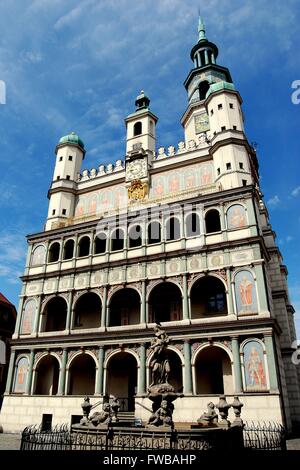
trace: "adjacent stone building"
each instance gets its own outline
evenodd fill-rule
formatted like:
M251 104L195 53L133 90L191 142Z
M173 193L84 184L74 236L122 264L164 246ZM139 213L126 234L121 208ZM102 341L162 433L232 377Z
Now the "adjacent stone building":
M228 69L217 64L218 48L206 38L203 22L199 19L199 40L190 52L193 66L184 83L189 102L181 120L185 138L176 146L156 148L156 125L158 119L149 107L150 102L143 90L137 98L135 111L126 118L126 157L113 163L81 171L86 152L82 141L74 132L62 138L57 145L53 180L49 192L49 210L44 232L28 236L28 252L3 408L0 418L5 430L20 430L26 425L41 422L43 414L54 423L70 422L71 415L79 415L83 394L91 395L92 402L101 401L106 393L119 396L123 410L145 420L149 417L151 404L146 395L151 375L149 346L155 322L160 322L171 339L168 349L171 367L170 382L184 396L176 400L174 422L190 422L197 419L210 401L224 393L230 403L236 394L244 404L243 417L249 420L282 422L290 429L300 420L299 371L291 359L295 330L286 279L287 275L260 191L257 154L245 136L241 97L234 84Z
M7 377L8 367L10 355L10 341L14 331L17 314L16 310L13 304L0 292L0 410L2 405L3 395L5 390L5 386Z

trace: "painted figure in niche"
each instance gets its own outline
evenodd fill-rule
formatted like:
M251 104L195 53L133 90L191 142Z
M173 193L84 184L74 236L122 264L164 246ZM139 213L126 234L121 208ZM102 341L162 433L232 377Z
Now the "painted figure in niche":
M37 265L41 265L44 264L45 260L45 248L42 244L34 249L32 260L32 264L33 266Z
M22 358L18 363L15 385L14 390L16 392L21 392L19 393L25 392L26 381L28 372L28 359L26 358Z
M112 207L112 195L111 191L103 191L101 195L101 208L104 212L105 211Z
M252 305L252 297L253 283L245 276L243 276L242 280L239 286L241 299L242 305L246 308Z
M246 216L245 211L243 207L239 205L236 205L229 208L228 213L228 224L229 228L241 228L246 226Z
M76 207L75 214L76 217L80 217L84 215L84 209L83 202L80 200L79 200Z
M250 341L252 342L247 343L244 349L245 365L246 380L247 390L260 390L266 388L266 378L264 364L264 360L262 348L260 344L254 341Z
M97 196L93 196L90 198L89 205L89 214L95 213L97 208Z
M184 182L185 180L185 188L191 188L195 187L196 183L195 173L191 172L193 171L189 171L185 173Z
M162 178L158 178L155 182L154 186L154 190L155 196L159 197L163 195L164 193L164 187Z
M169 190L170 192L174 192L179 191L180 187L180 182L178 177L177 174L173 174L170 178L169 181Z
M125 197L126 191L125 193L125 188L121 187L119 187L119 188L115 190L115 207L122 207L125 203L126 202Z
M21 334L29 334L32 332L33 324L35 313L35 300L31 300L26 303L23 316L22 326L21 330Z
M236 275L235 282L236 296L238 313L251 313L257 311L257 306L255 286L255 282L253 277L251 273L247 271L241 271Z
M203 165L200 171L201 173L201 185L206 185L211 183L212 181L212 169L211 165Z

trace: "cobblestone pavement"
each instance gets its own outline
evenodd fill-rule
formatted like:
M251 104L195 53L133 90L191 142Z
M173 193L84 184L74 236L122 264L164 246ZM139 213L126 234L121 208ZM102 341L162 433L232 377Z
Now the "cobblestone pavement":
M1 433L0 436L0 450L20 450L21 436L20 434L11 434Z
M0 450L19 450L20 448L21 436L20 434L9 434L4 433L0 434ZM291 439L287 441L287 449L290 450L300 450L300 438L296 439Z

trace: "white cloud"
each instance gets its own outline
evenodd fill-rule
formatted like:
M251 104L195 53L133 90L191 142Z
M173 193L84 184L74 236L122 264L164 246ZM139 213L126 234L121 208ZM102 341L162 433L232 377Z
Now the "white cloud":
M297 186L291 193L291 194L293 197L297 197L300 193L300 186Z
M280 203L281 202L279 197L277 196L279 195L275 195L267 201L267 205L268 205L272 208L273 208L277 207Z

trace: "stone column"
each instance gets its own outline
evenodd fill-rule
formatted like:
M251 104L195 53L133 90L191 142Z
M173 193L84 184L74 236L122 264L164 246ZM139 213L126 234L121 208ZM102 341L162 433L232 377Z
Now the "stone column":
M107 300L107 292L108 288L106 284L103 289L102 309L101 314L101 327L105 327L106 325L106 318Z
M228 240L228 236L226 222L225 211L224 204L220 204L220 214L221 228L222 232L223 240L226 241Z
M226 268L227 284L228 290L228 294L227 299L228 297L228 314L233 314L235 313L234 308L233 296L232 287L232 283L231 272L230 268Z
M231 341L233 357L233 364L235 379L235 393L239 393L242 392L243 388L242 380L241 365L240 357L239 344L238 338L237 336L233 336L232 338L231 336Z
M187 275L185 272L182 276L183 283L183 287L182 306L183 316L183 320L187 320L190 318L189 311L189 306L188 287Z
M103 395L103 386L104 366L104 347L102 346L99 347L98 356L98 371L96 385L95 390L95 394L99 395Z
M205 58L205 65L207 65L209 63L208 58L208 52L205 48L204 52Z
M146 393L146 346L144 343L140 345L140 365L139 369L138 386L138 395L142 395Z
M40 312L41 308L42 296L39 296L36 307L36 313L34 321L33 329L32 333L36 336L37 336L39 326Z
M24 304L25 300L25 297L21 297L19 301L19 303L17 315L15 327L15 332L13 336L13 338L15 338L19 337L21 324L22 317Z
M32 378L33 374L33 367L35 354L34 350L31 350L30 353L29 365L29 369L27 378L26 389L26 393L27 395L31 395Z
M15 358L16 354L15 350L12 350L11 352L9 366L7 378L6 385L5 393L8 394L11 392L13 383L14 376L14 372Z
M146 322L146 280L142 280L142 295L140 313L140 322L141 324L145 324Z
M265 334L264 337L267 359L269 374L270 387L270 391L278 391L278 384L276 366L275 357L275 353L272 334Z
M58 394L59 395L64 395L65 386L66 372L66 367L68 355L68 353L67 349L63 349L62 359L60 371L59 375Z
M184 341L184 394L191 394L193 393L192 382L192 378L191 357L191 346L189 341Z
M260 264L254 266L254 269L256 277L256 281L258 296L259 309L259 313L264 312L268 312L268 304L266 292L267 292L266 287L263 270L263 266Z
M67 312L66 325L66 329L70 335L71 326L72 316L73 296L72 290L69 295L69 299Z

